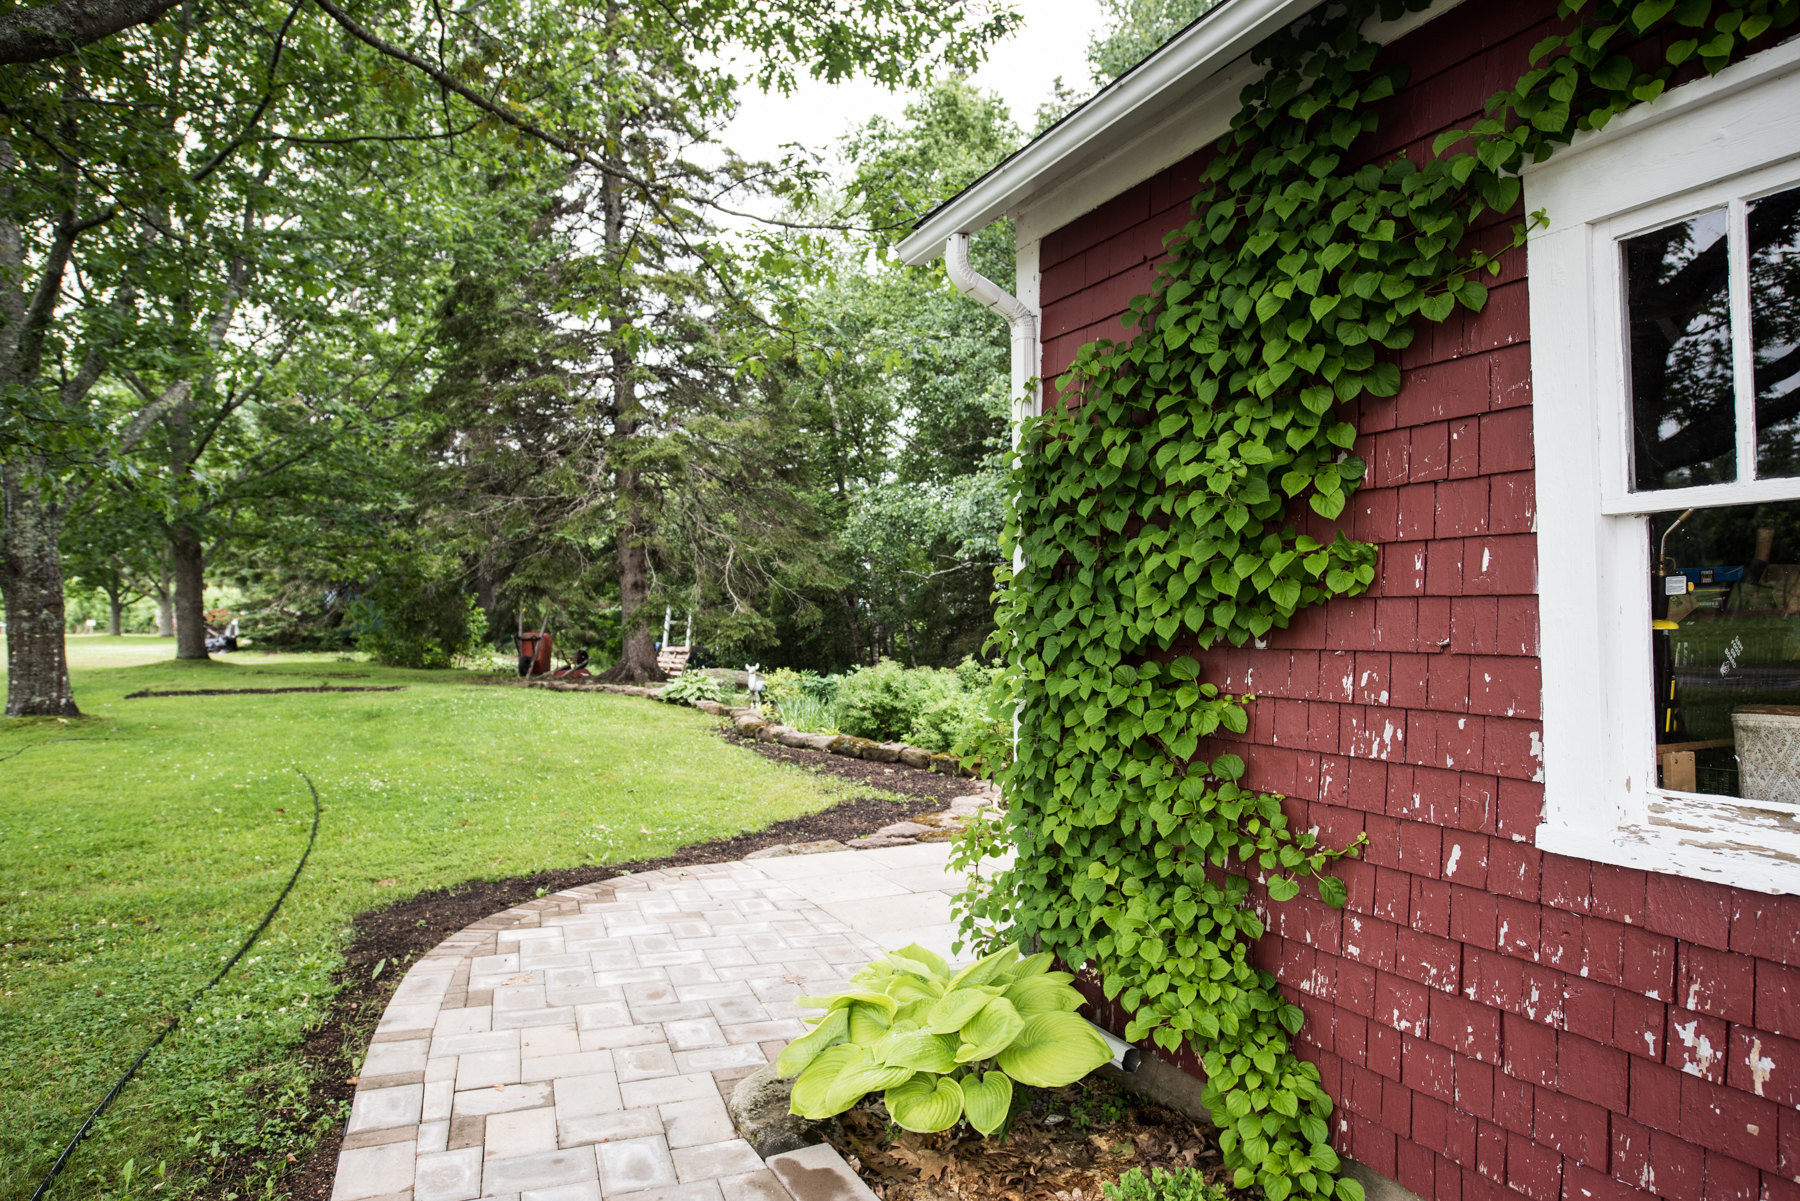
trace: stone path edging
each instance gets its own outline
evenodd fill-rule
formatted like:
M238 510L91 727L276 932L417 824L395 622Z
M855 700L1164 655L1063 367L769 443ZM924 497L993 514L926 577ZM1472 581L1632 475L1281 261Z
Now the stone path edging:
M413 964L383 1014L362 1067L334 1183L332 1201L794 1201L781 1179L820 1180L817 1148L770 1160L779 1178L736 1133L724 1106L732 1087L805 1030L793 997L837 991L880 950L918 940L948 954L949 896L961 880L945 870L949 846L927 843L670 869L621 877L564 891L508 909L454 934ZM859 1196L845 1167L835 1198Z

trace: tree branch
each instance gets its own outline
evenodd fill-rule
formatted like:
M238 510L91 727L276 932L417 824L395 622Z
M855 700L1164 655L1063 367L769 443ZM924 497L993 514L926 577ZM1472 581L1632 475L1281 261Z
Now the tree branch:
M64 0L0 13L0 64L38 62L58 57L132 27L155 21L182 0Z

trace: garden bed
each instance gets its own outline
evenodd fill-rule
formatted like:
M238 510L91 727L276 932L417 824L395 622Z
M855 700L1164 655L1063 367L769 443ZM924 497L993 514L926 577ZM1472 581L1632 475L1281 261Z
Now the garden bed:
M1060 1089L1019 1089L1020 1106L1005 1134L985 1139L963 1124L939 1134L916 1134L894 1128L877 1096L866 1098L823 1132L881 1201L1102 1201L1102 1187L1131 1170L1191 1168L1201 1172L1209 1184L1223 1184L1227 1177L1214 1131L1179 1113L1146 1100L1108 1080L1093 1076Z

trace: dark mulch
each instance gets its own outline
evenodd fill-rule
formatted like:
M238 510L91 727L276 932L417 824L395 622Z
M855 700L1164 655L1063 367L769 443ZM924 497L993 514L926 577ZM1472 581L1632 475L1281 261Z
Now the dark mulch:
M265 695L303 693L311 694L325 693L388 692L405 690L405 686L337 686L322 684L310 687L201 689L193 690L142 690L125 695L124 699L137 699L155 697L171 697Z
M831 839L847 840L909 817L940 810L948 798L966 793L968 783L897 765L889 766L825 755L789 760L809 753L750 741L744 744L769 757L909 796L905 802L856 796L821 812L779 822L762 830L684 847L669 857L626 864L577 866L499 880L473 881L420 893L386 908L367 912L353 919L354 936L337 979L339 987L322 1025L310 1035L299 1052L312 1067L316 1081L308 1105L313 1113L337 1114L312 1154L289 1169L275 1188L298 1201L318 1201L331 1193L343 1128L342 1120L355 1089L350 1066L368 1044L379 1017L410 962L465 926L526 900L630 872L732 860L771 845ZM248 1163L217 1178L208 1195L217 1198L245 1188ZM372 975L385 960L380 976Z
M842 1116L841 1126L825 1126L829 1138L882 1201L1102 1201L1102 1187L1133 1168L1199 1168L1209 1183L1224 1183L1228 1176L1212 1130L1177 1112L1145 1100L1107 1080L1092 1076L1062 1089L1021 1088L1015 1095L1015 1113L1004 1137L984 1138L962 1124L934 1136L909 1133L888 1126L886 1111L874 1094Z
M748 747L764 757L815 773L833 776L887 791L938 801L940 808L954 798L971 794L976 788L975 781L938 774L897 764L882 764L804 748L793 748L746 738L733 728L720 732L725 741Z

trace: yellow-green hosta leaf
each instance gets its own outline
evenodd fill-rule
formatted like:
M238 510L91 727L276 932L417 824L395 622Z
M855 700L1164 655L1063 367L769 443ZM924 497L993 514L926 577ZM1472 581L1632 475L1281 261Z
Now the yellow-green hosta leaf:
M854 1054L844 1060L826 1097L829 1112L835 1114L847 1109L868 1093L887 1089L902 1083L912 1076L913 1068L891 1067L878 1061L866 1048L853 1047Z
M964 1102L961 1088L953 1079L920 1073L903 1084L886 1089L884 1100L893 1121L904 1129L922 1133L931 1133L949 1129L962 1115Z
M1025 1021L1010 1001L1003 997L994 997L961 1028L962 1045L956 1055L957 1062L968 1063L992 1057L1008 1046L1024 1027Z
M990 1135L1004 1123L1009 1113L1013 1092L1013 1081L1002 1071L989 1071L978 1078L972 1073L960 1082L966 1115L971 1125L985 1136Z
M836 1044L817 1054L800 1074L791 1093L790 1112L809 1119L830 1117L853 1104L855 1099L835 1108L829 1107L843 1071L850 1063L867 1059L868 1051L846 1044Z
M1005 947L958 971L948 982L948 989L953 991L959 988L986 985L1003 972L1018 958L1018 951L1012 947Z
M1073 1012L1085 1001L1078 991L1066 984L1060 983L1046 976L1035 976L1014 984L1003 994L1024 1018L1042 1013Z
M1049 952L1042 952L1023 958L1006 970L1007 977L1015 982L1046 973L1054 961L1054 956Z
M929 973L937 976L946 977L950 974L949 965L942 957L930 950L915 943L889 954L890 961L904 959L923 966Z
M892 1033L871 1049L871 1053L891 1067L905 1067L914 1070L941 1073L953 1070L958 1062L954 1053L958 1043L954 1036L936 1035L927 1030L920 1029Z
M1071 1013L1044 1013L1028 1018L1011 1044L996 1056L997 1065L1016 1081L1037 1087L1058 1087L1072 1083L1111 1058L1111 1050L1086 1021Z
M966 987L949 992L934 1004L929 1012L927 1025L932 1032L942 1034L956 1033L997 994L998 990Z
M888 982L885 990L887 994L901 1004L920 999L935 1000L944 994L944 983L936 979L924 979L905 973L896 973Z
M883 1037L891 1027L890 1017L892 1012L858 1001L847 1007L848 1021L848 1041L861 1046L870 1046Z
M793 1003L802 1008L817 1008L829 1010L841 1009L855 1003L863 1003L873 1005L883 1010L887 1020L891 1021L893 1012L898 1008L898 1000L881 992L866 990L851 990L842 993L819 997L796 997Z
M930 1011L936 1002L936 998L922 997L902 1004L896 1011L894 1017L894 1026L898 1027L903 1023L909 1023L913 1026L922 1028L928 1024Z
M779 1055L776 1064L780 1077L790 1077L802 1071L819 1054L832 1044L843 1039L847 1033L848 1019L846 1010L830 1010L812 1031L788 1044Z

